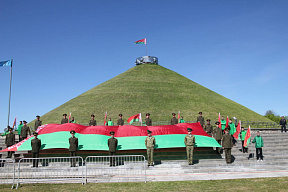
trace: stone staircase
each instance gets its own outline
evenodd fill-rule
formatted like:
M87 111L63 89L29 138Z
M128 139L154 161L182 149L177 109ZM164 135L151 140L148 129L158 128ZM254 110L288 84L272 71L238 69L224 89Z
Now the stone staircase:
M27 151L22 151L20 152L16 152L12 155L12 159L18 160L19 158L23 158L25 153L26 154L29 152ZM6 148L5 141L5 136L3 137L0 136L0 150L1 150ZM7 152L0 152L0 160L1 158L4 159L7 157ZM18 139L18 135L16 135L15 140L16 138L16 142L20 141Z

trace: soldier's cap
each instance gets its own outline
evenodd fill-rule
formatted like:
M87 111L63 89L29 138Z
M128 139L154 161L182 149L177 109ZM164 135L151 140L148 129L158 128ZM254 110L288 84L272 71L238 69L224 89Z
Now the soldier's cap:
M187 128L187 130L188 132L192 132L192 129L191 128Z
M173 113L172 113L173 116L177 114Z
M121 117L124 115L120 114L118 115Z
M152 131L148 130L147 131L148 134L152 133Z
M93 114L91 114L91 117L95 117L95 115Z
M38 114L36 117L40 117Z
M205 120L210 122L212 120L209 119Z
M150 113L146 113L146 116L150 116Z
M226 127L224 131L226 132L229 132L229 129L227 128Z
M9 125L7 128L9 130L13 130L13 127L12 129Z
M76 132L73 130L70 131L71 134L75 134Z
M202 112L197 113L200 114L202 114Z
M39 134L37 132L33 132L33 135L36 136Z
M27 121L23 120L23 123L27 123Z
M114 135L115 133L116 132L112 131L111 130L110 135Z
M219 125L221 123L218 121L214 123L217 125Z
M63 114L63 116L67 116L67 114Z

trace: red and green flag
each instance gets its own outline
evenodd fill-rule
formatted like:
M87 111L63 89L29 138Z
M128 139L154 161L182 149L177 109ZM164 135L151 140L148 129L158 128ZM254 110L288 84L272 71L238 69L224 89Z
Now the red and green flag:
M127 122L128 122L131 126L133 122L142 122L141 115L141 113L134 115L128 118Z
M245 136L244 142L243 146L246 147L247 147L250 142L251 137L250 124L249 127Z
M107 115L107 111L106 111L104 119L104 126L106 126Z
M236 131L233 135L233 136L235 139L239 139L239 135L241 131L241 120L240 120L237 126Z
M146 44L147 40L146 42L146 38L144 39L140 39L142 40L135 41L135 44Z
M226 124L225 129L229 127L229 117L227 116L226 120Z
M37 138L41 139L42 146L41 150L50 149L69 149L70 130L75 130L76 134L75 134L81 147L79 150L103 150L108 151L107 141L110 137L110 132L115 131L115 136L118 140L118 144L122 146L117 150L133 150L146 149L145 143L145 139L147 136L147 126L135 126L131 125L117 126L96 126L87 126L76 124L47 124L39 127L36 131L39 134ZM182 124L170 125L149 126L149 130L151 130L157 142L156 148L174 148L185 147L184 140L187 133L187 129L188 127L193 129L192 133L195 137L196 141L195 147L221 147L216 140L205 132L199 123L180 123ZM24 151L31 150L31 140L34 138L31 136L26 139L12 146L2 150L1 152L14 151Z

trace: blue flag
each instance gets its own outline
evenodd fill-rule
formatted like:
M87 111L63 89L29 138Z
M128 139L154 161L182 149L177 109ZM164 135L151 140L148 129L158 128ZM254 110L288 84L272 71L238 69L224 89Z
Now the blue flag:
M0 67L5 66L11 66L12 63L11 60L6 60L8 61L0 61Z

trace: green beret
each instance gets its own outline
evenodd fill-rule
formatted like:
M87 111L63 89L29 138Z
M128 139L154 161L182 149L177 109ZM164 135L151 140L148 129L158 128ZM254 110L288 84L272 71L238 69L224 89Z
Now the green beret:
M148 134L152 133L152 131L148 130L147 131Z
M192 129L191 128L187 128L187 130L188 132L192 132Z
M114 135L115 133L116 132L112 131L111 130L110 135Z

